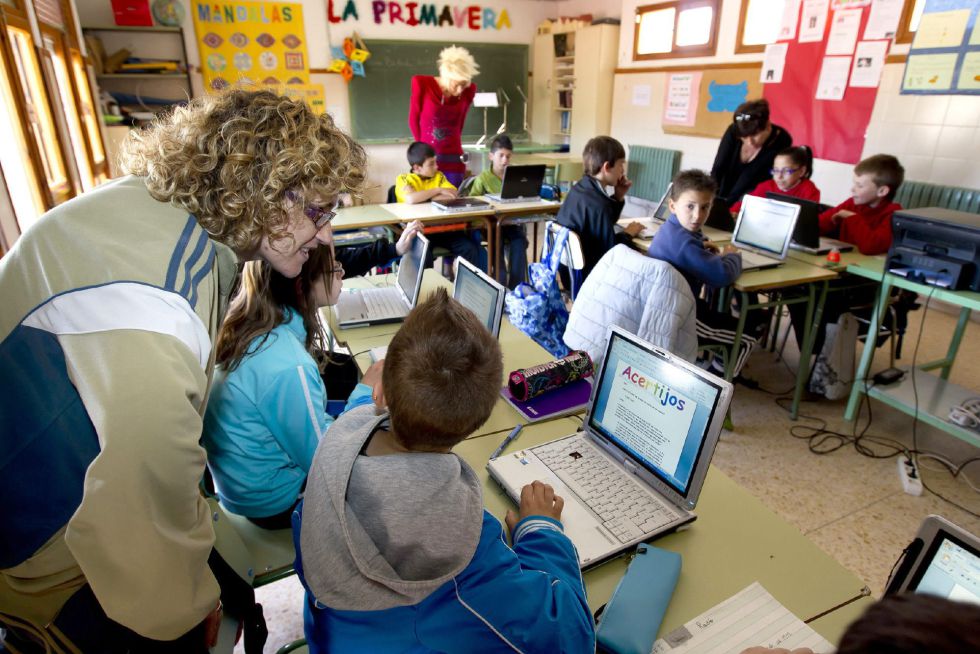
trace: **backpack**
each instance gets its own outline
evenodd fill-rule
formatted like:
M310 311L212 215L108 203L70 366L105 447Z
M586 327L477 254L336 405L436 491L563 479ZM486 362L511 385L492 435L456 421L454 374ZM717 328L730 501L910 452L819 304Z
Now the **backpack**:
M557 280L557 273L560 259L567 242L569 232L568 228L562 228L548 252L543 256L542 261L529 264L529 276L531 283L521 283L513 290L506 293L505 302L510 322L557 358L567 355L570 351L563 341L563 336L569 315L561 296Z

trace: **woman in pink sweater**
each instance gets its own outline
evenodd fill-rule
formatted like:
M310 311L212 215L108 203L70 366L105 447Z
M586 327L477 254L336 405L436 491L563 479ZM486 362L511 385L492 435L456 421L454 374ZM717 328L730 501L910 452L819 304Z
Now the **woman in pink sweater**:
M776 156L771 170L772 178L759 184L749 195L760 197L766 197L767 193L772 192L779 193L815 202L820 202L820 191L811 180L813 155L809 146L802 145L787 148L783 150ZM732 213L737 213L741 205L741 199L731 207Z
M415 140L430 144L435 149L438 168L454 186L459 186L465 174L461 136L466 115L475 95L476 87L471 81L479 72L479 68L471 54L464 48L453 46L442 49L438 62L440 73L438 77L419 75L413 77L409 113L409 127Z

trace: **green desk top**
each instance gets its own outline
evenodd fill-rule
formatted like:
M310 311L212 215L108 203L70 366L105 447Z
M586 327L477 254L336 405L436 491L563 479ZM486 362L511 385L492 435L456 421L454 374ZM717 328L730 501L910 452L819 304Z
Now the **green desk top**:
M866 255L862 254L856 249L849 251L840 253L841 259L839 264L835 265L828 262L826 254L811 254L790 248L787 253L788 258L792 258L812 265L839 271L844 271L848 265L855 264L861 264L865 262L872 262L884 259L883 255Z
M372 364L368 352L371 348L387 346L399 327L400 323L345 329L337 328L332 309L321 309L321 315L338 341L347 346L356 357L357 363L363 372ZM552 360L549 353L511 324L506 315L502 318L499 341L503 355L503 376L501 387L505 384L507 375L514 369L536 365ZM505 400L500 399L485 424L477 430L476 435L508 431L523 419ZM432 269L424 271L421 298L425 298L437 288L442 287L452 294L452 284L441 275ZM381 285L394 283L394 275L353 278L344 282L346 288L368 287L372 282Z
M974 310L980 310L980 293L969 291L954 291L911 281L896 275L889 275L888 280L895 286L937 299ZM847 272L880 282L883 278L885 261L884 257L872 257L863 261L849 265Z
M795 615L805 620L858 594L865 584L808 540L794 527L777 516L718 469L712 466L695 511L699 517L688 529L656 539L655 546L681 553L683 560L680 578L660 631L665 634L736 593L755 581L759 582ZM483 482L485 505L490 512L502 520L508 508L515 505L489 477L485 467L488 457L502 439L503 434L469 439L453 449L473 467ZM607 601L629 563L625 556L584 573L590 607L594 610ZM508 451L529 447L577 431L580 420L565 418L526 427ZM848 624L870 604L870 598L864 598L813 622L811 626L831 642L837 642Z
M791 257L787 257L781 266L762 270L755 270L744 272L739 276L734 285L735 289L741 291L756 291L779 288L828 280L836 278L838 274L834 270L809 264Z
M336 216L331 222L334 230L360 229L360 228L392 225L401 221L398 217L384 209L384 205L366 205L339 208Z

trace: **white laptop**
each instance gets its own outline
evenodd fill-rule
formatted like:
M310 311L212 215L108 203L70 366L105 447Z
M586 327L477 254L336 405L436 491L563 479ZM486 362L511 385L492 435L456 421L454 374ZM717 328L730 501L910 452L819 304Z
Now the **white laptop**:
M911 592L935 595L951 600L980 604L980 538L960 527L937 515L930 515L925 519L893 575L889 580L885 591L886 595L902 592Z
M654 537L677 529L697 518L691 511L696 505L732 396L732 386L725 381L613 325L581 431L539 446L503 455L488 462L489 473L516 503L523 487L536 479L551 484L566 503L561 517L565 531L576 547L581 568L594 566Z
M398 269L395 285L381 288L358 289L344 290L333 309L339 326L343 328L356 327L401 321L415 306L419 298L425 262L430 246L429 240L419 233L413 241L412 248L402 256Z
M453 298L472 311L488 329L494 337L498 337L502 319L506 288L488 276L467 260L459 257L453 294ZM382 346L369 350L370 358L375 361L385 358L388 346Z
M642 224L644 228L638 236L645 239L648 238L652 239L659 229L670 216L669 204L668 203L672 186L671 182L662 196L651 217L625 217L619 219L614 230L618 233L622 232L631 222L638 222Z
M748 195L744 196L732 238L732 243L742 251L742 271L775 267L781 265L785 259L800 210L799 205L766 198Z
M509 165L505 168L502 180L501 192L497 194L486 194L488 198L498 203L521 202L540 200L540 192L545 173L546 166L542 164L533 164L531 165Z

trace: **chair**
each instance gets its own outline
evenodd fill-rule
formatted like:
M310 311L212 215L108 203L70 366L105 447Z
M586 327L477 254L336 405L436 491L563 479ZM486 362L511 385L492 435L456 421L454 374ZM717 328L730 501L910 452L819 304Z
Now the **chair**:
M300 639L285 645L277 650L276 654L307 654L308 650L307 641L304 639Z
M561 255L560 263L568 270L569 296L573 302L577 294L582 281L582 271L584 267L584 255L579 235L573 231L569 230L569 235L564 249ZM541 254L542 258L550 251L557 237L563 226L554 221L546 221L545 226L545 234Z
M464 197L468 196L470 191L476 180L476 176L469 176L463 180L458 188L458 193L460 197Z

